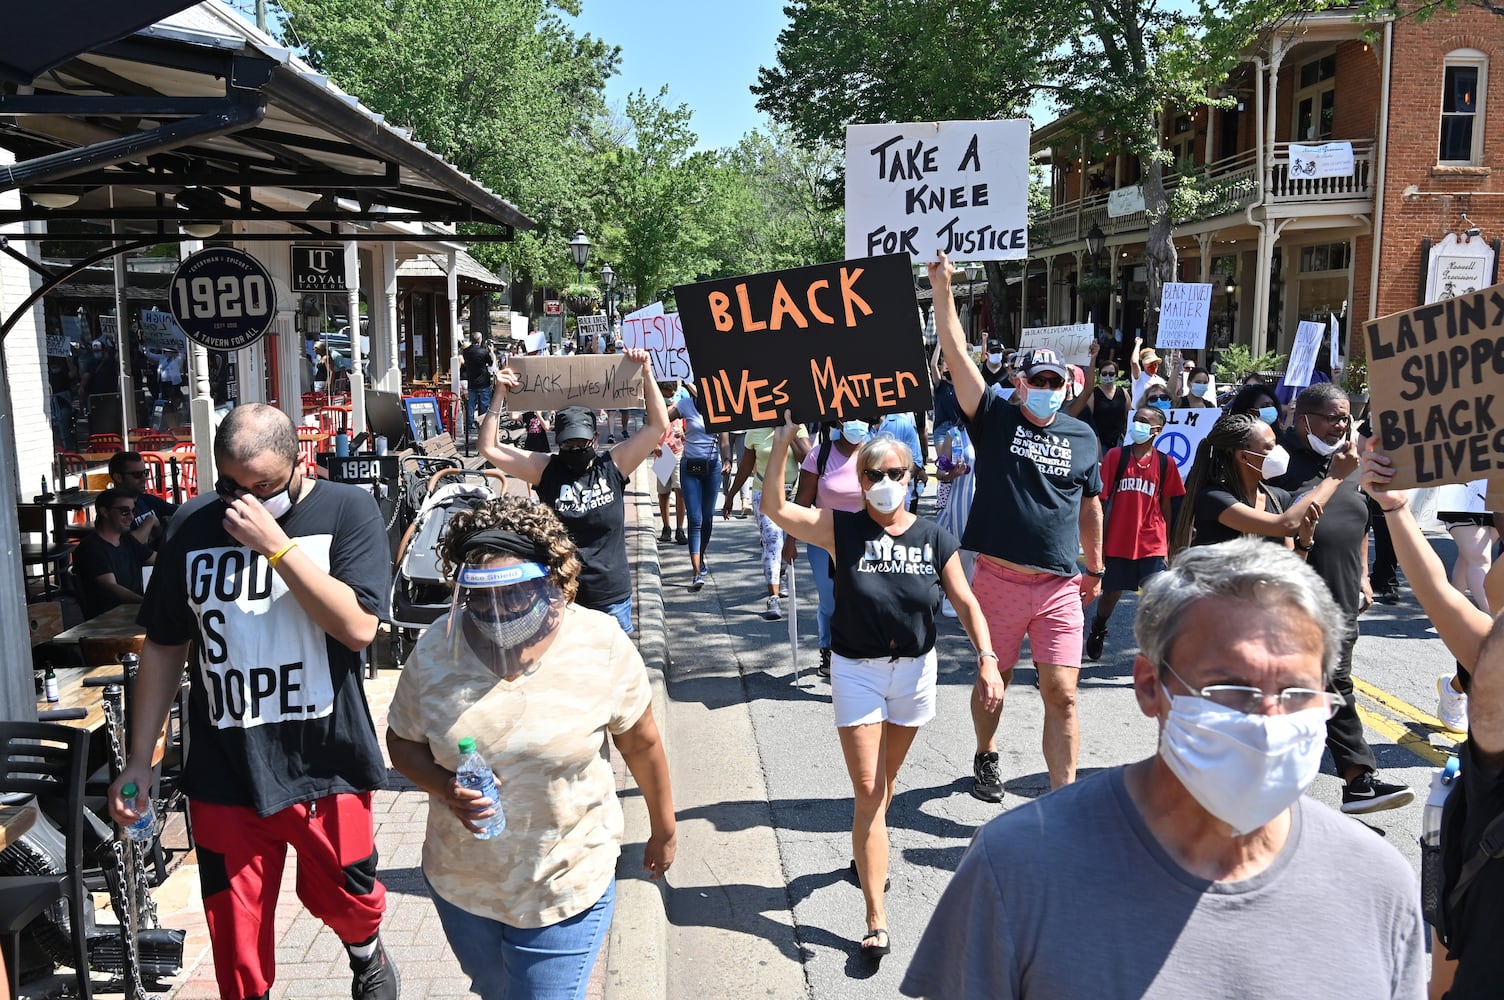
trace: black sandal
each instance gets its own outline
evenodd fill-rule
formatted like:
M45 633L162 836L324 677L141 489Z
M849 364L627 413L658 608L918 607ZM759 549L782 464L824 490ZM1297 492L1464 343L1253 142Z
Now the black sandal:
M876 961L889 954L891 950L891 941L888 932L885 928L877 928L868 931L862 938L860 949L864 957ZM881 936L882 944L867 944L869 940L876 940Z

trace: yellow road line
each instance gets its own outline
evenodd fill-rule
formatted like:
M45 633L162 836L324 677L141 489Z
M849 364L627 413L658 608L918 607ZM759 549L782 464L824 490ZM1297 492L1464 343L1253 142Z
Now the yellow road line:
M1355 690L1373 700L1391 711L1431 729L1455 742L1457 737L1444 728L1438 719L1398 697L1354 676L1353 681Z
M1429 736L1416 731L1414 727L1416 723L1404 724L1379 714L1367 711L1360 705L1357 710L1364 724L1377 731L1398 745L1436 766L1444 766L1449 755L1433 747L1429 741Z

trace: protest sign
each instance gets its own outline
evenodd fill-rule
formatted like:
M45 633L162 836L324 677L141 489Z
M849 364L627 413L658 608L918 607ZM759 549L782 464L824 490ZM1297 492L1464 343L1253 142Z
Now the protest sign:
M780 424L789 411L797 422L928 410L932 401L927 360L921 335L912 272L907 255L896 254L682 286L676 289L685 339L699 389L698 404L710 432L731 431Z
M634 409L643 407L643 368L635 362L621 355L574 355L570 356L523 356L510 359L508 365L519 377L519 386L507 394L506 405L512 411L553 410L571 406L582 406L594 409Z
M546 333L540 331L535 333L527 333L524 337L524 343L525 351L530 354L535 354L546 350L548 346L548 339Z
M1402 489L1488 479L1496 487L1504 477L1504 326L1504 285L1496 285L1468 295L1449 298L1375 320L1365 325L1371 398L1369 415L1380 443L1395 465L1393 488Z
M604 339L609 333L610 327L604 314L591 314L576 317L577 331L582 340L586 337L593 336L600 342L604 344Z
M1067 364L1086 365L1090 364L1090 347L1095 335L1093 324L1087 323L1025 329L1021 332L1020 351L1036 348L1050 348L1056 351Z
M857 258L882 254L907 253L916 260L934 260L942 250L957 260L1021 260L1027 257L1027 217L1030 123L1025 120L848 125L846 135L845 226L847 258Z
M655 378L661 381L693 379L693 369L684 341L682 322L680 313L665 313L661 303L654 303L622 319L622 335L624 348L646 350L650 353Z
M668 448L664 448L658 456L652 460L651 467L660 485L665 485L670 481L675 467L679 461L681 457Z
M1208 434L1211 428L1222 415L1222 411L1215 408L1175 408L1166 412L1166 425L1155 439L1155 448L1174 460L1183 479L1187 476L1194 464L1197 449ZM1122 445L1131 446L1131 438L1125 433Z
M1311 385L1315 361L1326 327L1319 322L1309 321L1300 321L1285 375L1285 385L1293 387L1302 387Z
M1141 184L1112 190L1107 197L1107 213L1110 219L1145 211L1143 188Z
M1343 140L1316 145L1292 143L1289 148L1290 165L1288 174L1292 180L1334 177L1351 177L1354 172L1354 158L1352 144Z
M1329 315L1329 366L1332 372L1337 373L1339 366L1339 349L1340 327L1337 315L1334 313Z
M170 348L185 352L185 336L168 311L143 310L141 314L141 342L144 347L159 350Z
M1160 318L1156 349L1200 350L1205 348L1212 289L1211 283L1193 283L1169 282L1163 286Z

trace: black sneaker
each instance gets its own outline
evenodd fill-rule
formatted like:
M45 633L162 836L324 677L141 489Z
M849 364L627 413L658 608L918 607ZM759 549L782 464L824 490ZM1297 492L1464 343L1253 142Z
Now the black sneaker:
M831 674L831 652L830 648L821 648L820 653L820 663L817 669L817 674L822 677L829 678Z
M1400 597L1399 589L1397 584L1376 591L1374 597L1377 602L1389 605L1395 605L1399 603Z
M663 527L659 536L659 541L665 543L670 542L672 538L671 530L667 526Z
M1372 772L1366 772L1343 788L1341 811L1348 814L1363 814L1397 808L1412 802L1416 794L1410 787L1378 781Z
M1105 623L1094 623L1085 641L1085 654L1088 659L1097 660L1101 657L1108 631Z
M994 803L1003 801L1004 791L999 764L999 754L995 751L976 754L974 758L974 783L970 794L981 800Z
M676 529L674 539L675 543L681 545L687 545L688 541L686 533L681 529Z
M400 993L400 976L396 967L386 952L378 934L374 953L368 958L363 960L350 957L350 965L354 976L352 984L352 1000L398 1000Z

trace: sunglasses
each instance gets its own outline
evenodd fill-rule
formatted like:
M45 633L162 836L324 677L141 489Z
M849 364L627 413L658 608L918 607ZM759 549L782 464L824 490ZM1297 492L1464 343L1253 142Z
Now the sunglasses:
M123 507L109 508L110 511L118 515L134 515L134 506L129 506L127 507Z
M896 482L902 481L909 469L902 467L883 469L863 469L862 474L868 483L875 485L881 482L885 477Z
M1146 396L1144 402L1147 404L1152 404L1158 402L1170 402L1170 396L1159 395L1154 396Z
M1040 375L1031 377L1026 380L1026 384L1033 388L1054 390L1064 388L1065 382L1057 376L1050 376Z

